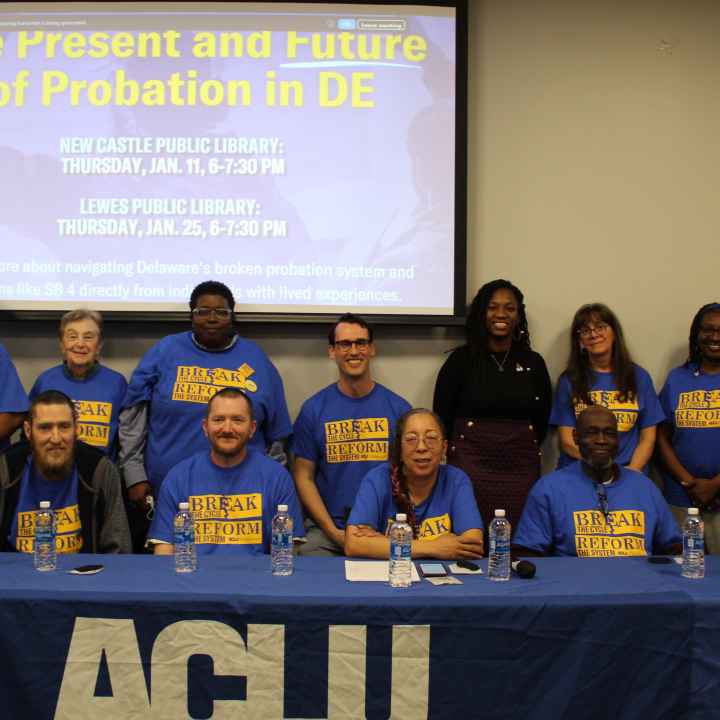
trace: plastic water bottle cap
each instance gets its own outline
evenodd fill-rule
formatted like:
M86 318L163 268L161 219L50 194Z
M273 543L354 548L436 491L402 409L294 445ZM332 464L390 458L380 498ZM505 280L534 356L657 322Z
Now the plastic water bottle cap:
M188 510L189 508L189 503L187 502L180 502L179 505L179 509L182 510Z
M39 505L40 509L48 509L52 506L51 505L50 501L45 500L41 501L40 501Z
M506 511L503 509L495 509L495 517L497 517L504 518L506 515Z
M408 516L404 513L397 513L396 516L396 521L399 522L406 522Z
M279 504L278 507L278 512L287 512L288 510L288 505L286 504Z
M688 515L695 516L696 516L700 513L699 512L698 508L694 507L689 507L688 510ZM42 507L42 502L41 505Z

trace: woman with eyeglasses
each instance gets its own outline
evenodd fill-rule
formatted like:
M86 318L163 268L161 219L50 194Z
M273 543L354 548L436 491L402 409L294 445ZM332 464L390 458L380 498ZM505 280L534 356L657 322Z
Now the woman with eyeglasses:
M497 279L482 286L471 304L466 324L466 343L452 352L438 374L435 388L433 406L450 434L448 462L462 469L471 479L478 506L485 523L491 522L496 508L504 508L512 526L518 522L529 491L541 473L541 445L547 433L552 394L550 378L542 356L532 350L523 293L508 280Z
M127 383L123 375L99 363L99 358L103 343L103 319L99 312L87 309L76 309L64 314L60 320L59 331L60 349L63 363L40 373L29 393L30 400L46 390L59 390L72 399L78 410L78 436L80 440L97 448L114 459L117 453L118 418L127 387Z
M399 419L390 450L390 461L371 470L362 481L349 519L345 540L346 555L386 559L389 555L389 528L397 513L405 513L413 531L412 556L417 558L458 559L480 558L483 552L483 524L475 502L469 478L459 469L441 463L448 445L439 418L429 410L420 408L408 411Z
M617 419L619 435L619 450L616 460L618 464L643 472L653 453L656 436L656 427L664 418L650 375L641 367L634 363L627 348L621 326L615 314L604 303L585 304L576 312L571 325L569 358L566 369L559 379L549 423L557 427L560 455L557 467L562 468L579 459L581 455L573 437L577 416L589 405L601 405L611 410Z
M258 428L249 445L264 452L272 445L287 438L292 433L283 384L278 371L261 348L253 342L239 336L234 324L234 297L229 288L220 282L206 281L193 290L190 300L191 329L162 339L144 355L131 377L120 420L121 453L120 462L128 489L129 499L142 509L149 508L148 496L155 495L168 471L182 460L208 447L201 425L208 401L219 389L230 386L245 391L252 402Z
M670 372L660 393L660 401L667 419L659 426L658 441L659 454L663 464L664 494L677 521L682 525L689 506L701 507L705 528L705 540L709 553L720 553L720 303L710 303L700 308L693 319L690 330L687 362Z

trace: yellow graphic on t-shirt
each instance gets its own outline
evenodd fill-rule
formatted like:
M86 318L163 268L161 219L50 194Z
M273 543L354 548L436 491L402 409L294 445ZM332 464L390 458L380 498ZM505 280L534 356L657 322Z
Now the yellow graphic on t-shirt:
M603 512L596 510L582 510L573 513L577 557L611 557L642 556L646 555L644 540L645 524L645 512L640 510L619 510L609 512L607 521Z
M219 391L226 387L231 387L246 391L257 392L257 384L248 378L256 372L246 362L236 370L221 368L207 368L196 366L178 366L176 378L172 393L172 400L206 404Z
M387 418L362 418L338 420L324 423L326 446L326 462L333 463L367 461L384 461L388 459L389 436L389 422Z
M679 393L678 404L675 413L675 422L677 427L694 428L720 428L720 390L704 390Z
M423 540L434 540L441 536L452 532L452 523L449 514L445 513L444 515L422 519L417 537ZM387 519L385 534L388 535L391 527L396 520L392 517Z
M109 442L110 426L112 414L112 403L107 402L80 400L73 400L78 416L78 438L84 442L97 447L107 447Z
M609 391L593 390L589 394L593 404L605 407L612 411L616 418L619 432L628 432L632 430L637 420L639 411L639 406L636 397L632 399L620 400L618 391ZM582 402L576 402L574 405L575 416L578 417L582 411L589 406Z
M189 509L193 513L195 529L195 541L199 544L262 544L262 516L263 506L261 493L250 493L248 494L225 495L221 494L193 495L189 496Z
M74 504L63 508L55 509L56 527L56 548L58 553L74 553L79 552L83 545L78 504ZM16 548L19 552L32 553L34 549L35 527L35 510L18 512L17 518L18 524L16 543Z

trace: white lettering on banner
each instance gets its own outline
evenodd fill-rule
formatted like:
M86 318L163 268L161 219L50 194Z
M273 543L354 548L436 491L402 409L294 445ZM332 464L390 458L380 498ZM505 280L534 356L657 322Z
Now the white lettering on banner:
M367 637L366 626L335 625L329 627L328 696L328 720L362 720L366 717L365 706Z
M106 717L115 720L133 720L150 719L150 704L143 672L134 621L127 619L98 619L77 617L74 626L55 713L54 720L76 720L80 718ZM106 659L113 695L109 697L95 697L96 684L103 653Z
M100 716L117 720L177 720L188 717L188 662L193 655L202 654L212 657L215 674L221 676L242 676L247 678L246 700L214 700L212 718L218 720L241 717L262 720L282 719L284 712L284 671L285 629L283 625L251 624L247 626L247 646L237 630L222 622L206 620L185 620L168 625L156 636L150 659L151 704L140 654L134 620L77 617L75 622L53 720L94 720ZM348 720L365 717L365 688L367 653L367 629L365 625L331 626L329 630L328 692L328 718ZM430 648L430 626L393 626L392 656L391 717L395 720L414 720L428 716ZM96 683L104 655L112 694L108 697L95 697Z
M409 626L393 626L392 645L391 707L390 716L393 720L423 720L428 717L430 650L430 625ZM361 720L366 717L365 704L367 637L366 626L331 626L329 628L328 694L328 720Z
M153 720L187 718L188 685L188 659L197 653L213 657L215 675L247 676L247 700L214 700L212 720L228 720L239 717L261 720L276 718L282 720L284 713L284 625L248 625L248 645L247 650L240 634L228 625L215 621L190 620L177 622L163 629L156 638L152 653L152 688Z
M430 626L393 626L392 659L391 671L392 675L390 717L394 720L419 720L428 718L430 649Z

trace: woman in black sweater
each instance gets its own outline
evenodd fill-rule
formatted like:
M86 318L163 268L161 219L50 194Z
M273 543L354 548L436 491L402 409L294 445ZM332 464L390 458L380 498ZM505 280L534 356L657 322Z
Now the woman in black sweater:
M530 488L540 475L541 459L540 446L547 433L552 394L550 378L543 358L531 348L523 295L510 281L500 279L485 284L478 292L471 305L466 322L466 344L453 351L439 372L435 388L433 408L445 424L449 435L448 462L464 470L471 478L479 508L486 527L493 517L495 508L504 508L513 526L517 524Z

